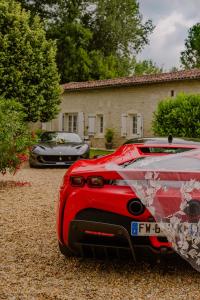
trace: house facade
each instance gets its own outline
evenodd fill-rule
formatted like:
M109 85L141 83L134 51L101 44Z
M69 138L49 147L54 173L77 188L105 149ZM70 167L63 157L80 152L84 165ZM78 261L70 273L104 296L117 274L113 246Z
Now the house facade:
M179 92L200 94L200 69L195 69L188 71L182 71L171 73L167 73L152 75L137 76L115 79L84 82L68 83L63 85L64 91L62 97L61 110L58 118L48 123L43 124L43 129L50 130L58 130L72 132L77 132L81 137L89 138L93 147L104 148L105 144L104 136L107 128L112 128L114 131L114 147L118 146L130 138L154 136L151 128L152 124L153 114L156 109L159 102L167 97L175 97Z

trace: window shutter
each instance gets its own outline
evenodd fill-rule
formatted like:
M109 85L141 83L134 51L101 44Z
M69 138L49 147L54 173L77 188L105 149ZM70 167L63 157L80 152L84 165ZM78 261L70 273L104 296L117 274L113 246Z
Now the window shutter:
M137 135L138 137L142 137L143 135L143 119L141 114L137 114Z
M47 123L42 123L42 130L46 130L46 126L47 128L46 124Z
M88 135L95 135L96 116L94 115L89 115L88 118Z
M58 120L59 118L59 123L58 128L59 126L59 131L64 131L64 118L65 114L61 113L60 112L59 116Z
M127 136L127 114L122 114L121 117L121 136L123 137Z
M82 139L83 137L84 139L84 116L83 112L79 112L78 115L78 133Z

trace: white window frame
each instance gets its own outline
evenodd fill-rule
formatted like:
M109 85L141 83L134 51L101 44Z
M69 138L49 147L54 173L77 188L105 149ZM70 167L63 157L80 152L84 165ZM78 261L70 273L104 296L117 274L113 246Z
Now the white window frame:
M94 114L89 114L88 117L88 128L87 126L88 132L88 136L94 136L96 133L96 115Z
M66 113L64 117L64 126L63 126L65 131L73 133L78 133L78 113ZM71 123L70 121L71 118Z
M136 114L132 114L130 115L129 116L129 126L130 134L128 135L133 136L137 136L138 130L138 124L137 119L138 121L138 115Z
M99 137L104 137L105 127L105 121L104 114L97 114L96 119L96 135Z
M136 112L126 112L128 113L123 113L121 116L121 136L127 139L132 138L143 137L143 119L141 114ZM134 125L133 123L134 121Z
M132 138L143 137L143 119L141 114L139 113L131 113L127 114L127 138ZM135 124L133 123L134 121L135 123ZM135 131L134 129L135 127Z

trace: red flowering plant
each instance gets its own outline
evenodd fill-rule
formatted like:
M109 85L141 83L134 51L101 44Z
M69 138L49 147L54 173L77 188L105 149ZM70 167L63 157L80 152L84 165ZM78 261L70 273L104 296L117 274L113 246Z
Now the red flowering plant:
M28 128L28 124L24 120L26 115L23 113L21 104L18 103L13 100L4 99L0 99L0 173L5 174L7 171L14 174L20 167L22 163L28 159L28 148L32 143L32 138L30 132Z

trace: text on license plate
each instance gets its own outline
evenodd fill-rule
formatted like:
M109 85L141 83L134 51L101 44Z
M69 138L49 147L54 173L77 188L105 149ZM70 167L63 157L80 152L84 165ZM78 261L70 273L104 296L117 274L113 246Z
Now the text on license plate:
M154 222L131 222L131 235L134 236L164 236L164 235L160 228L158 224Z

